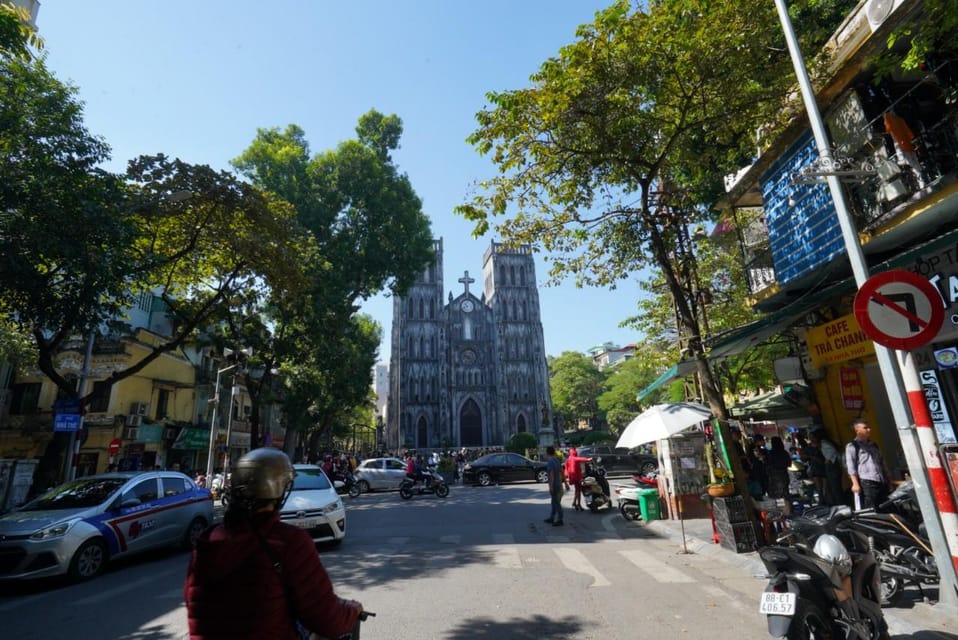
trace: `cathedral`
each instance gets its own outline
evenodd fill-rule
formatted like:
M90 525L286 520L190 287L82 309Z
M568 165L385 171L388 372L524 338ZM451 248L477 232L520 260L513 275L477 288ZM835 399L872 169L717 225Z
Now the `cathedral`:
M434 243L435 262L422 272L404 297L394 298L389 375L389 400L385 446L390 449L504 446L515 433L530 432L538 437L540 444L553 444L555 432L551 418L551 400L533 256L530 246L514 248L494 242L484 253L481 292L469 289L477 281L466 272L458 280L457 295L450 291L444 304L442 238Z

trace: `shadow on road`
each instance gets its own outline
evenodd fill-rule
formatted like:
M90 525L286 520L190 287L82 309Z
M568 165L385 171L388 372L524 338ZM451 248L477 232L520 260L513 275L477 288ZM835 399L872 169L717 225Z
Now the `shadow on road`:
M958 635L944 632L934 631L920 631L909 635L899 635L891 636L891 640L958 640Z
M542 615L537 615L527 619L514 618L504 621L498 621L484 617L464 619L454 628L444 634L443 638L447 640L498 640L504 638L515 640L563 639L580 637L583 630L583 622L571 615L561 619L548 618Z

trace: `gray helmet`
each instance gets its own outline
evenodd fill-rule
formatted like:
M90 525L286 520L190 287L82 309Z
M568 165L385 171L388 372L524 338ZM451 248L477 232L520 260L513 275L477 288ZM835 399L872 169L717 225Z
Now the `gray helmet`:
M821 534L817 540L813 549L814 554L832 564L837 570L840 576L844 577L850 575L852 571L852 559L847 549L836 536L829 534Z
M251 506L276 500L280 504L284 503L292 484L295 472L286 454L278 449L270 447L251 450L239 460L231 476L231 499Z

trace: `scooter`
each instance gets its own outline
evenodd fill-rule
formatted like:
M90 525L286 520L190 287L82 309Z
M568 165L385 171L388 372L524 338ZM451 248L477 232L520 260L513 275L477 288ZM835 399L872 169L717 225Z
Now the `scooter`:
M641 517L641 511L638 497L640 490L651 489L657 489L657 472L645 475L639 474L633 474L632 478L635 484L631 485L616 485L614 489L620 513L626 520L633 521L638 521Z
M845 526L852 513L848 507L833 507L828 513L816 518L795 518L790 523L790 529L777 539L779 544L762 548L758 553L768 570L768 584L760 599L760 612L766 616L770 635L777 638L802 639L825 637L848 640L890 640L880 605L879 567L865 536Z
M346 494L353 498L358 497L362 491L360 485L356 482L352 471L346 471L344 472L335 472L333 475L333 483L338 494L342 495Z
M410 476L403 479L399 487L399 494L405 501L411 498L415 495L421 495L434 494L441 498L446 498L449 494L449 487L442 475L434 471L424 471L422 475L426 478L423 484L419 485Z
M582 496L586 501L586 505L592 513L596 513L601 507L613 508L609 484L605 476L606 474L605 470L601 465L599 460L596 461L586 464L582 481Z

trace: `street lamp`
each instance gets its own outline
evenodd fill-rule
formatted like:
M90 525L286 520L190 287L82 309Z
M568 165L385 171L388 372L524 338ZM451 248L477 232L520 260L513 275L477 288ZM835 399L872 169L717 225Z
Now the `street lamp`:
M217 419L217 414L219 403L219 393L221 376L239 366L242 362L237 362L229 366L217 370L214 392L214 396L211 402L213 403L213 410L211 419L207 469L207 478L208 486L212 486L213 468L215 451L216 437L218 432ZM252 355L252 350L250 347L239 350L238 354L244 354L248 357ZM228 357L235 353L234 350L226 348L224 351L224 357ZM227 459L228 461L229 443L227 440Z

